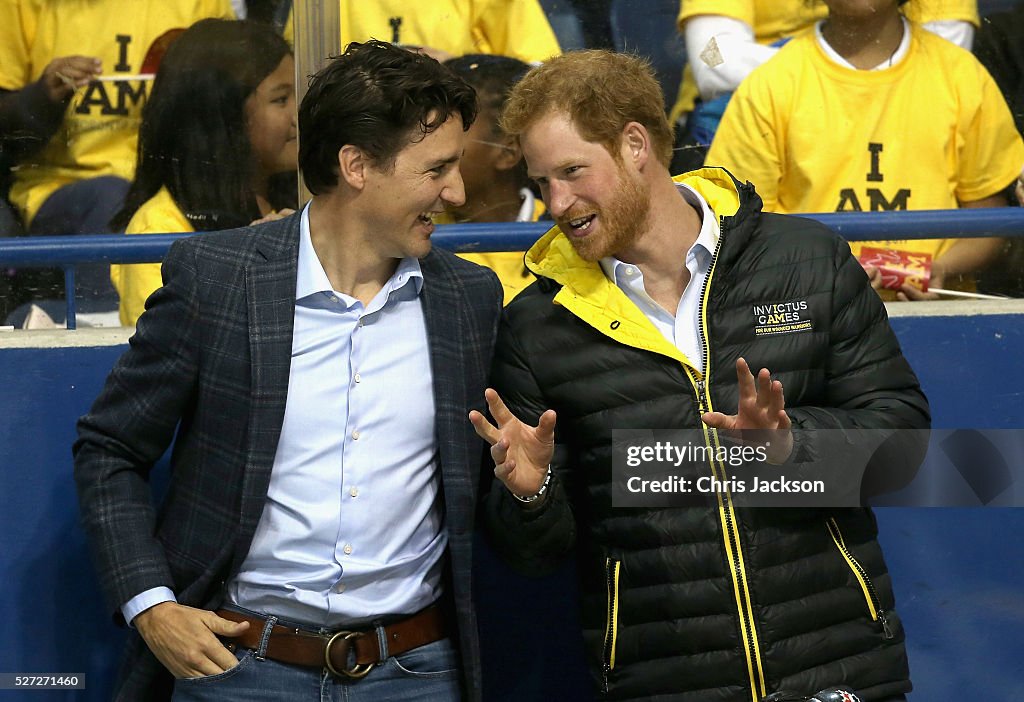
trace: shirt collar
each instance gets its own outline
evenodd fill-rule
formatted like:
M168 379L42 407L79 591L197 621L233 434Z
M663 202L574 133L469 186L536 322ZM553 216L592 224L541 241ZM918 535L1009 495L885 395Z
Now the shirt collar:
M717 244L720 233L720 229L717 217L703 196L693 188L685 184L677 183L676 187L680 194L688 204L700 210L702 222L698 237L687 253L686 260L700 256L705 263L712 256ZM600 264L606 276L615 283L619 285L620 279L621 267L629 265L612 256L601 258Z
M309 203L301 212L299 248L297 264L296 301L301 300L317 293L335 292L320 261L312 244L309 221ZM400 260L396 270L384 287L388 295L411 282L414 286L415 295L419 295L423 285L423 276L419 260L413 257L408 257Z
M535 206L535 197L530 189L525 187L519 190L519 194L522 199L522 203L516 218L516 222L531 222L535 219L533 217Z
M901 17L903 28L903 35L899 45L891 57L869 70L874 71L884 70L900 63L909 51L911 36L911 27L906 17ZM816 40L826 55L836 64L852 70L859 70L832 48L823 35L822 30L824 19L815 24L814 30Z

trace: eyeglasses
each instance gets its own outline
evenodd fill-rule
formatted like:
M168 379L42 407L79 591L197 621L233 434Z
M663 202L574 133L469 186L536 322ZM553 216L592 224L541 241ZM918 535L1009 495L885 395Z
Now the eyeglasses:
M469 141L480 144L492 146L503 149L512 151L512 148L505 144L484 140L474 139L470 139Z

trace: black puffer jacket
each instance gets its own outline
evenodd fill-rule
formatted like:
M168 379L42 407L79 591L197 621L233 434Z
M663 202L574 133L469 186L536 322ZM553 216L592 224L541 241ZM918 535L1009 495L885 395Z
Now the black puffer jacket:
M701 322L708 376L702 377L595 265L578 258L564 235L554 229L528 253L528 263L540 279L505 310L493 383L513 412L532 424L547 407L558 411L556 463L552 494L540 510L524 511L496 481L488 501L488 526L499 550L523 571L538 573L553 565L578 539L584 636L595 684L607 699L758 702L763 694L782 689L808 693L843 683L870 701L910 690L902 630L870 509L737 508L729 497L703 507L614 509L610 498L612 429L697 428L702 408L735 413L737 404L736 358L743 356L755 370L766 366L784 385L788 413L796 428L928 428L928 404L892 332L883 306L843 240L811 220L764 213L751 185L740 186L722 169L706 169L676 179L697 188L720 217L721 235L706 287ZM889 475L896 463L918 465L925 445L919 438L896 443L871 467L875 480L890 489L909 478L905 471ZM754 307L779 303L798 315L766 322ZM813 444L798 445L797 452L814 453Z

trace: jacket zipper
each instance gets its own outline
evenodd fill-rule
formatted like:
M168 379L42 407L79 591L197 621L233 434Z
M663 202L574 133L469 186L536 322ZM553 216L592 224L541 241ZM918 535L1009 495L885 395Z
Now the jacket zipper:
M862 591L872 620L880 623L884 638L891 639L895 637L889 618L889 613L882 609L876 590L867 572L846 546L838 525L834 518L829 518L826 524L831 537L858 581Z
M606 624L604 642L602 653L602 692L607 694L609 687L609 672L614 669L615 663L618 616L618 586L621 561L606 557L606 577L607 599Z
M722 244L726 223L726 219L723 215L720 219L720 230L718 239L709 267L708 273L703 282L698 302L698 310L700 314L700 322L698 326L701 358L703 370L701 377L696 379L698 406L702 414L707 411L710 404L710 397L705 405L706 387L705 378L709 376L710 360L709 346L706 334L706 317L704 310L706 296Z
M722 525L724 543L733 581L735 598L745 650L752 702L759 702L767 693L759 647L743 559L740 536L731 495L727 492L717 494L720 518ZM707 324L705 301L727 227L727 217L720 216L720 232L709 270L702 287L699 303L701 318L699 328L703 373L700 378L690 378L695 384L698 395L698 405L701 413L712 411L712 404L705 379L709 377L711 360L706 330ZM714 451L718 435L702 424L708 447ZM722 480L727 478L724 467L712 460L712 470L716 477Z

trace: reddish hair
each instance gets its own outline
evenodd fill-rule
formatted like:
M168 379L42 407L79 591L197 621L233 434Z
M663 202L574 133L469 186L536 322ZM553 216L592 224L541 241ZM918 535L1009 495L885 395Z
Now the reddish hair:
M586 50L566 53L552 58L532 70L512 89L501 118L501 127L505 133L518 137L538 119L553 111L566 113L585 140L602 144L616 159L625 124L635 121L643 125L650 136L654 153L660 162L668 168L672 156L673 132L666 116L663 93L648 62L638 56L601 50Z

